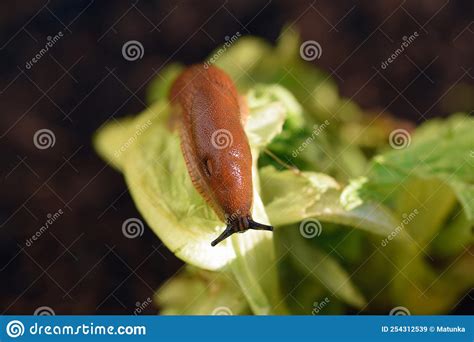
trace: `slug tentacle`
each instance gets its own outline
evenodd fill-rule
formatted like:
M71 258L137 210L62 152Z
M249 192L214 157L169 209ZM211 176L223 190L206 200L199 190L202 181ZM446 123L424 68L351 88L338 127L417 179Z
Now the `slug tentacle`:
M236 232L233 228L232 226L228 225L227 226L223 233L220 234L218 238L217 238L211 242L211 246L215 246L219 243L221 242L225 239L229 237Z
M273 230L273 226L266 225L256 222L252 220L249 220L249 229L260 230L274 231Z

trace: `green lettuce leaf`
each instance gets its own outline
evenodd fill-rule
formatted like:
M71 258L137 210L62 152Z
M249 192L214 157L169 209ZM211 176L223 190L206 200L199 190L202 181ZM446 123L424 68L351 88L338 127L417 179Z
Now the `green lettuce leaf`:
M237 315L246 314L250 312L243 294L239 286L231 276L226 273L220 272L210 272L188 266L176 275L162 286L155 294L154 299L160 309L160 314L165 315Z
M446 119L432 120L418 128L411 138L411 142L409 146L403 149L393 150L378 156L374 159L372 168L368 176L370 180L367 184L367 191L390 193L397 189L403 189L404 185L413 178L419 179L420 181L429 180L434 178L446 183L451 187L465 211L467 218L474 223L474 133L474 118L459 114Z
M330 293L353 307L362 308L366 303L364 297L352 282L349 274L332 256L313 246L310 246L298 232L297 227L287 227L288 232L283 232L287 244L287 248L292 256L294 265L303 273L314 279L328 289Z
M455 256L464 251L464 249L474 243L474 235L472 232L472 226L462 210L457 210L454 215L445 227L434 239L430 246L432 254L443 258Z
M334 179L327 175L311 172L278 171L270 166L259 170L262 181L262 197L264 201L266 210L270 218L271 223L276 226L282 226L300 222L308 218L315 218L319 220L350 226L376 234L387 235L398 225L390 211L383 206L374 202L361 202L355 207L350 207L344 197L340 186Z

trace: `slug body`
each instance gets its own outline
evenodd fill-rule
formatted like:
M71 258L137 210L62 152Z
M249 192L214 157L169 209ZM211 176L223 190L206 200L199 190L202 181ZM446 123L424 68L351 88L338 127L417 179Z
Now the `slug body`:
M252 176L252 159L250 147L243 126L243 110L236 87L228 75L221 70L213 66L206 68L202 65L194 65L184 70L173 83L169 96L169 100L173 109L173 115L172 120L177 123L181 140L181 147L188 171L195 187L201 195L209 203L221 220L227 224L227 229L210 245L215 245L236 232L243 232L249 229L272 230L272 227L254 222L251 216L251 211L253 199Z

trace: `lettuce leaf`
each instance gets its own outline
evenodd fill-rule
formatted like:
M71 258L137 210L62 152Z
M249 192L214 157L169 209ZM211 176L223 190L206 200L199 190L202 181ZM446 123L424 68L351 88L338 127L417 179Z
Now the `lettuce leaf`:
M330 255L317 248L310 246L297 232L299 231L294 227L289 227L285 230L292 230L284 233L286 243L290 245L287 247L292 257L294 266L305 274L321 284L328 289L330 293L353 307L361 308L366 304L366 300L351 280L348 272Z
M171 279L162 286L155 294L154 300L160 308L160 313L164 315L237 315L249 313L250 311L246 303L245 298L239 286L231 276L226 273L205 271L191 266L187 266Z
M383 206L374 202L367 202L361 203L354 208L350 208L344 197L339 184L329 176L313 172L278 171L271 166L260 169L260 176L262 180L262 196L271 223L276 226L282 226L300 222L308 218L312 218L353 227L377 234L388 235L397 225L390 211Z
M461 114L456 114L449 118L429 121L416 130L411 138L412 142L409 146L403 149L389 151L375 158L370 172L368 176L369 182L365 185L368 192L375 191L387 194L403 187L409 180L414 178L420 181L428 181L434 178L448 184L454 192L462 206L469 221L474 224L474 133L474 118ZM434 197L438 189L432 189Z

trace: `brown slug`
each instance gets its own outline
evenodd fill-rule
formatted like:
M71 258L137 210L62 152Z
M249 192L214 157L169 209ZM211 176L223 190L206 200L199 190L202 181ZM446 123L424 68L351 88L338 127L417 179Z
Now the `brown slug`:
M195 187L200 194L211 206L222 221L226 223L227 227L210 245L214 246L236 232L241 233L249 229L262 230L273 230L272 226L261 224L252 220L251 211L253 199L252 174L252 156L248 140L243 127L243 119L246 115L245 105L240 100L236 87L230 78L225 72L214 66L194 65L185 69L172 84L169 97L173 110L172 120L177 124L181 140L181 148L189 174Z

